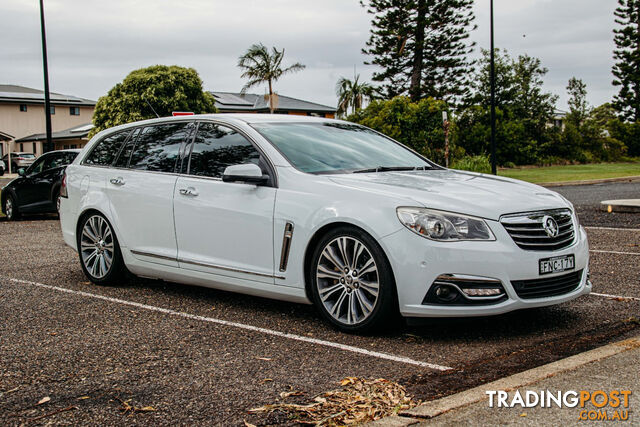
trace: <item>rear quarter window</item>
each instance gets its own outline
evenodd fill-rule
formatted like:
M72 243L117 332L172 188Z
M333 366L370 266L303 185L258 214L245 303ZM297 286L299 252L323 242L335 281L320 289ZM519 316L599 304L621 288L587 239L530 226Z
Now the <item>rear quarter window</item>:
M97 165L108 166L112 164L116 157L120 149L126 140L131 131L127 130L128 131L119 132L106 137L97 143L97 144L84 161L83 163L89 165Z

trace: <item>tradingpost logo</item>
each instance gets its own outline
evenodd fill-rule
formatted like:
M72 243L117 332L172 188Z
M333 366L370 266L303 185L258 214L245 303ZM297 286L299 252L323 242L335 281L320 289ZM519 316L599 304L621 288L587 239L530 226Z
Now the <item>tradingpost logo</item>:
M501 390L489 390L485 392L489 397L489 407L508 408L532 408L536 407L545 408L579 408L578 421L627 421L629 417L629 406L632 390L612 390L608 391L600 390L561 391L553 392L548 390L516 392L511 393Z

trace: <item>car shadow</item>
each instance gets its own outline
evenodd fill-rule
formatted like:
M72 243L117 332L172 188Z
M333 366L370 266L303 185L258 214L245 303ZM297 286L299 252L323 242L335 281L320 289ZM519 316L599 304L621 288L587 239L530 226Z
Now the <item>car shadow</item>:
M574 308L570 303L555 306L525 309L494 316L462 318L435 318L419 319L419 323L402 321L391 322L385 330L363 335L381 338L425 340L430 341L451 341L452 337L459 340L482 341L496 341L511 337L526 336L552 330L558 331L564 328L574 330L586 321L585 314ZM313 305L292 303L209 288L181 284L156 280L133 277L119 287L146 289L169 299L176 298L189 301L181 301L181 307L203 306L219 308L210 316L227 320L250 319L252 325L255 319L259 319L262 327L274 320L280 328L288 321L298 330L321 331L331 334L339 332L324 320Z

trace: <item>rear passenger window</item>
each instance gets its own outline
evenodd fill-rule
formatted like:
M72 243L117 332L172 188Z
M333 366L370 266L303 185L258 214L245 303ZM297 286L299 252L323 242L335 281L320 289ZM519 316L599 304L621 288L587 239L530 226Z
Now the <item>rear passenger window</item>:
M189 174L194 175L220 178L227 166L250 163L259 164L260 154L251 143L236 131L227 127L211 123L200 123L193 146L190 161Z
M144 128L137 139L135 147L129 163L129 168L143 170L166 172L174 172L177 158L178 160L181 145L185 140L191 128L188 123L172 123L153 126Z
M89 155L84 161L84 164L95 165L102 165L107 166L112 164L118 152L130 133L130 129L126 131L116 133L101 140L95 147Z

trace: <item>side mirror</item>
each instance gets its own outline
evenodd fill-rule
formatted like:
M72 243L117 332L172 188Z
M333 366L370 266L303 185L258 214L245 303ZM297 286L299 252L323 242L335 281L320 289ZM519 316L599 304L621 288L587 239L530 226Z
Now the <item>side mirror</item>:
M240 165L236 165L228 166L225 170L222 177L223 182L240 182L258 185L263 185L267 183L269 179L269 175L263 175L260 167L254 164L242 164Z
M23 168L19 168L17 172L19 176L25 176L25 169Z

